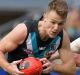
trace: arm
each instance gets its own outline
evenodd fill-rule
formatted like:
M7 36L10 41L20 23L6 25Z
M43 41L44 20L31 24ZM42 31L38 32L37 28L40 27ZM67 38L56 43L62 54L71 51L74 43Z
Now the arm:
M80 54L80 37L78 38L72 42L70 44L71 50L73 53L73 57L74 55L75 60L77 60L76 57L78 57ZM50 60L59 59L59 57L60 59L59 54L57 50L53 55L52 54ZM79 61L79 60L78 59L78 61Z
M26 34L27 30L26 26L22 23L18 25L9 33L0 41L0 67L3 68L3 69L11 74L15 74L13 75L17 74L18 75L17 73L21 74L21 72L15 69L15 67L10 63L8 63L4 56L4 55L6 52L10 52L14 50L14 49L18 47L19 44L23 43L24 40L27 34L27 32ZM19 62L18 60L17 64ZM2 65L2 63L3 63L3 64Z
M61 73L65 75L67 74L68 75L73 75L75 71L76 67L72 54L70 48L70 42L66 32L64 32L63 41L61 49L59 51L60 57L63 63L61 64L57 64L53 63L53 70Z

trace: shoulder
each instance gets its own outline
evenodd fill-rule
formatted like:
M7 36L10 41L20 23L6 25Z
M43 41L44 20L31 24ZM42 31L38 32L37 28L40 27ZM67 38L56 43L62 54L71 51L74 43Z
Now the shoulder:
M16 42L17 44L21 44L25 39L27 35L27 28L24 23L19 23L21 24L17 24L16 27L13 28L12 31L10 31L2 40L6 41L5 40L8 42Z
M1 45L3 49L3 46L5 48L4 51L6 48L6 51L10 51L13 50L19 45L23 43L27 35L26 30L27 32L27 29L24 23L19 23L21 24L15 25L17 26L4 37L2 38L0 42L0 47Z
M64 29L63 32L63 41L69 41L70 43L70 39L67 31Z
M25 23L20 23L16 25L16 28L15 26L13 30L20 30L18 31L22 30L23 31L27 30L27 25L26 27Z
M67 36L68 38L68 34L66 30L64 28L63 31L63 36Z
M68 34L66 30L63 30L63 36L62 47L67 48L65 47L70 48L70 40Z
M17 41L17 39L22 40L24 40L26 38L27 34L27 28L25 24L23 23L19 23L21 24L17 24L15 28L9 33L9 35L13 35L13 36Z
M27 31L27 28L25 24L23 23L19 23L21 24L17 24L16 27L15 26L11 32L12 34L19 35L25 35Z

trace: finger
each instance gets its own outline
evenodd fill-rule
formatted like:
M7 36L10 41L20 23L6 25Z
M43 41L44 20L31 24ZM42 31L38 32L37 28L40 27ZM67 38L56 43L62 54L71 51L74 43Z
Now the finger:
M49 67L45 69L43 69L43 73L49 73L50 68Z
M49 65L49 63L45 63L44 65L43 63L43 67L48 67Z
M45 58L43 58L39 60L43 63L41 64L44 64L49 61Z
M14 72L10 75L24 75L24 72L18 71Z
M22 75L24 74L24 72L18 71L19 74Z
M24 75L24 72L17 70L11 74L15 75Z
M41 58L40 61L44 61L48 59L45 58Z
M22 60L21 58L20 60L14 61L12 62L15 64L19 64Z

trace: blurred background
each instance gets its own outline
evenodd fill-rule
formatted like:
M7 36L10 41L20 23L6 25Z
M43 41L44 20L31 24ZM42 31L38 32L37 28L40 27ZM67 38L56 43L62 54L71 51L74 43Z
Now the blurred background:
M0 38L1 38L13 28L13 26L20 22L23 22L25 19L30 18L35 18L35 19L40 17L40 16L44 11L46 8L48 4L49 0L0 0Z

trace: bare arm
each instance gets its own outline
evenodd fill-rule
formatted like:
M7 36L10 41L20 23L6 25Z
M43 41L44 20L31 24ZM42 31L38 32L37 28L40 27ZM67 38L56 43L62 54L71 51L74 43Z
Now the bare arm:
M6 61L4 54L7 52L11 52L12 51L16 48L17 48L19 44L23 43L24 40L27 34L27 32L26 34L27 30L26 26L22 23L18 25L9 33L0 41L0 67L1 67L6 71L12 74L12 72L15 72L15 70L14 70L12 65ZM3 64L2 65L2 63L3 63Z
M75 63L75 62L70 49L70 42L66 32L64 32L63 40L62 47L59 51L60 57L63 63L61 64L57 64L53 63L53 70L59 72L63 75L63 74L66 75L73 75L75 71L76 66Z

